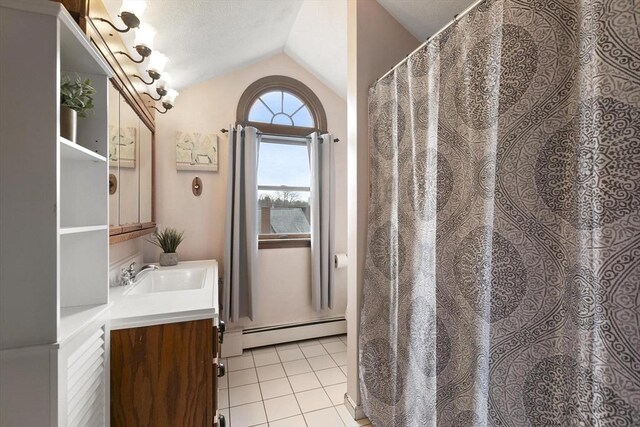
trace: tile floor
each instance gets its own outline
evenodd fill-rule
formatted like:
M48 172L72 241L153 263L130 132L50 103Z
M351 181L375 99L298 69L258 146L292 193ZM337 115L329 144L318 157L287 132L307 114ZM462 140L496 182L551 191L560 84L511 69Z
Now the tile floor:
M371 426L368 420L353 421L343 403L346 386L346 335L343 335L247 350L240 356L224 359L228 374L220 380L219 408L226 419L228 427L357 427Z

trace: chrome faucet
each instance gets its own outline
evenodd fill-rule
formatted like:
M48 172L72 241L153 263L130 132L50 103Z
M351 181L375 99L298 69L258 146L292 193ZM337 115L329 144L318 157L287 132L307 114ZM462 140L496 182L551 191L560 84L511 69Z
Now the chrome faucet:
M123 286L131 285L136 275L136 271L135 267L136 263L132 262L128 268L123 268L121 271L120 280L120 284Z
M132 262L128 268L122 268L120 278L121 285L126 286L134 284L138 279L141 273L148 271L158 270L160 268L155 265L146 265L136 271L136 263Z
M144 266L139 270L134 275L132 282L135 283L139 278L140 274L146 271L152 271L160 269L157 265L153 265L149 264Z

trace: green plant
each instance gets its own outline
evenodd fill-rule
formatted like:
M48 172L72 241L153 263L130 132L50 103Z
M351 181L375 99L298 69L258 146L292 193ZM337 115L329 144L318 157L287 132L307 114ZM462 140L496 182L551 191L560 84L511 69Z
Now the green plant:
M185 233L182 231L178 232L175 228L168 227L161 231L157 231L154 235L154 239L149 242L153 244L162 249L164 253L175 253L178 246L184 239L183 234Z
M92 95L95 94L95 90L91 85L91 80L89 79L82 80L78 75L73 83L67 75L62 80L60 88L60 104L76 111L79 117L86 117L88 111L93 109L94 105Z

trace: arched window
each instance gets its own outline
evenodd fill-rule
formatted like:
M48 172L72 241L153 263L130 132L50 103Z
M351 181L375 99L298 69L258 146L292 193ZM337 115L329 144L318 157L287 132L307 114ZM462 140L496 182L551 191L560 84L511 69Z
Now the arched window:
M238 105L237 114L237 123L253 126L266 133L297 135L307 135L315 131L326 132L327 126L326 115L323 107L316 95L304 84L292 78L284 76L269 76L258 80L249 86L243 94Z
M257 170L258 198L258 219L259 249L310 246L311 176L307 136L316 131L324 134L327 130L327 123L325 111L320 101L310 88L295 79L284 76L270 76L258 80L249 86L242 95L237 108L237 120L239 124L253 126L262 132Z

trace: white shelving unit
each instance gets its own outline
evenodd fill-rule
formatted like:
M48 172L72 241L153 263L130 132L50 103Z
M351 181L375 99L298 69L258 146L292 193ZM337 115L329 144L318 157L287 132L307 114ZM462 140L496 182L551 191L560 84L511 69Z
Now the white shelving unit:
M3 132L0 148L0 368L0 426L109 426L108 393L108 326L105 316L108 305L108 102L107 91L111 72L107 64L60 3L50 1L30 2L15 0L0 0L0 106ZM96 91L93 110L86 119L78 118L77 144L59 136L59 86L63 76L89 78Z

